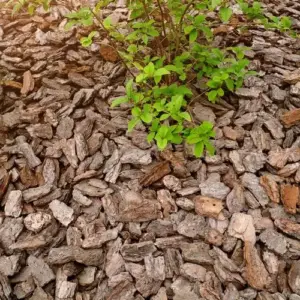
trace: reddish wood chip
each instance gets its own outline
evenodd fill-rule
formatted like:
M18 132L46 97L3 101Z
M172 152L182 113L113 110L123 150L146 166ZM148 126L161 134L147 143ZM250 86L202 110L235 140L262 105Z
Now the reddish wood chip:
M140 180L140 184L143 186L149 186L153 183L159 180L170 173L171 173L171 171L169 163L166 161L162 161L164 162L160 162L157 164L151 169L149 173L145 174Z
M271 176L265 175L260 177L260 183L264 188L269 197L273 202L278 203L280 202L280 197L279 188L276 182Z
M287 185L283 184L282 186L281 184L281 198L286 212L290 213L291 214L296 214L296 207L299 197L299 187L291 185Z
M290 111L281 116L281 120L284 124L286 127L290 127L300 122L300 108L298 108Z
M246 241L245 243L244 252L244 256L246 263L246 275L248 284L252 287L256 289L261 290L265 289L270 283L270 278L268 273L261 259L260 258L256 248L255 247L252 243Z
M101 45L100 48L100 54L103 58L105 60L111 62L116 62L119 58L117 51L115 48L109 45Z

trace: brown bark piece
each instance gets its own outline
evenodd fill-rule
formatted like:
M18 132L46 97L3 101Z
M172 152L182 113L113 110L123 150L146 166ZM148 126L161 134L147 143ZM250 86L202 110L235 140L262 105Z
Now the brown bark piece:
M160 155L162 158L170 162L173 168L174 174L175 175L176 175L183 178L188 176L189 174L189 172L186 166L186 161L184 160L183 153L179 152L175 152L175 153L169 150L166 150L162 152L161 151Z
M109 45L105 45L103 43L100 47L100 54L103 58L105 60L111 62L116 62L119 58L119 56L116 49L113 47Z
M2 176L2 178L0 178L0 200L1 200L5 193L9 184L10 180L10 174L5 171L5 175Z
M270 283L270 278L268 273L262 261L259 256L257 251L254 245L249 242L245 242L244 252L244 256L246 263L246 276L248 284L252 287L256 289L261 290L265 289Z
M281 184L281 198L286 212L292 214L296 214L296 207L299 197L299 187L291 185L287 185L283 184L282 186Z
M295 84L300 81L300 68L298 69L297 69L291 72L286 74L284 77L284 81L290 84Z
M278 203L280 202L280 197L279 188L276 182L271 176L265 175L260 177L260 184L262 185L266 192L269 197L273 202Z
M23 75L23 85L21 90L21 94L27 95L26 94L34 89L34 80L30 71L28 69Z
M20 172L20 179L23 185L27 188L32 187L36 187L38 185L38 181L36 177L33 172L32 172L28 166L27 164L26 166L24 166Z
M281 116L281 120L286 127L290 127L300 122L300 108L298 108L290 111Z
M224 219L224 217L222 213L221 212L223 208L223 204L222 201L214 198L202 196L198 196L194 198L195 204L195 209L196 213L203 216L210 217L218 219Z
M169 174L171 171L170 167L169 162L165 161L161 162L160 162L153 167L150 171L150 172L144 175L140 180L140 184L145 187L150 185L164 177L164 176Z
M287 219L276 219L273 224L283 232L298 239L300 239L300 224L299 224L294 221Z

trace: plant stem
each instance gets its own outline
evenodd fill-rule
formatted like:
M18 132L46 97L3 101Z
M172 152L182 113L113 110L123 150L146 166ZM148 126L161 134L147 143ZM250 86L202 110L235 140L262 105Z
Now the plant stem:
M183 13L179 22L179 29L181 29L183 21L184 18L189 8L193 5L195 1L193 0L191 0L187 5Z
M178 24L177 33L176 44L176 48L175 55L177 55L177 53L179 45L181 32L182 28L182 24L185 16L189 9L194 3L196 1L192 0L186 5L186 6L184 11L182 15Z
M119 58L127 70L131 75L134 79L135 77L135 76L130 69L120 54L117 49L118 49L118 45L111 39L109 30L106 28L105 27L100 17L90 8L90 10L99 23L101 28L109 35L107 37L110 42L112 45L111 47L115 49Z
M142 4L143 5L147 20L150 20L150 18L147 7L145 0L141 0Z
M165 25L164 22L165 21L164 14L160 1L161 0L157 0L157 3L161 13L162 21L162 27L164 35L165 38L167 36L166 31Z

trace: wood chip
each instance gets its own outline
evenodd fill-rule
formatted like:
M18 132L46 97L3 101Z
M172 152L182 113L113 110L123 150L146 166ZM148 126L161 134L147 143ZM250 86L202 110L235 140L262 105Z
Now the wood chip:
M23 85L21 90L21 94L25 94L24 95L28 94L28 92L33 91L35 83L34 84L34 80L30 71L26 71L23 75Z
M119 60L119 56L116 49L113 46L109 45L101 44L100 49L100 54L104 59L105 60L111 62L117 62L115 61Z
M282 201L286 212L292 214L296 214L296 207L299 200L299 187L294 185L290 185L282 184L281 187L281 199Z
M222 214L223 206L223 202L220 200L214 198L202 196L198 196L194 198L195 205L195 209L196 213L203 216L215 218L220 220L224 220L224 215Z
M267 194L271 200L272 201L276 203L279 203L280 201L280 197L279 188L276 182L271 176L265 175L260 177L260 183L264 188Z
M289 111L281 116L281 120L286 127L288 128L299 123L300 121L300 108Z
M160 162L154 166L151 170L140 179L140 184L145 187L148 186L149 186L162 178L166 175L167 175L172 172L171 171L170 166L168 161L162 161L164 162Z
M252 243L246 242L245 241L244 252L244 256L246 263L246 275L248 284L252 287L259 290L263 290L269 286L271 280L267 271L256 249Z

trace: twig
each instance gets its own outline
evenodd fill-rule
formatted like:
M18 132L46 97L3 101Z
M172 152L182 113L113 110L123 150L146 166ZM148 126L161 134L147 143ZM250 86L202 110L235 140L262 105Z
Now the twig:
M200 94L195 97L189 102L187 106L187 111L189 109L192 103L202 97L208 90L207 88L205 91L204 91Z
M115 49L119 58L127 70L131 75L134 79L135 77L135 76L130 69L120 54L117 49L118 49L118 45L111 39L109 30L106 28L105 27L100 17L90 8L90 10L101 26L101 27L108 35L107 37L110 42L112 45L111 47Z
M160 0L157 0L157 3L161 13L162 21L162 27L165 38L167 36L166 31L165 25L164 22L165 18L164 17L164 13L161 5Z
M195 1L193 0L191 0L187 5L183 13L179 22L179 28L180 30L183 22L183 20L189 8L193 5Z
M176 45L176 49L175 53L177 56L177 53L179 45L180 40L179 40L181 33L183 20L186 14L189 9L194 3L196 1L192 0L186 5L186 6L184 11L182 15L178 24L177 32Z
M150 17L148 11L147 6L145 2L145 0L141 0L141 1L143 5L147 20L150 20Z

